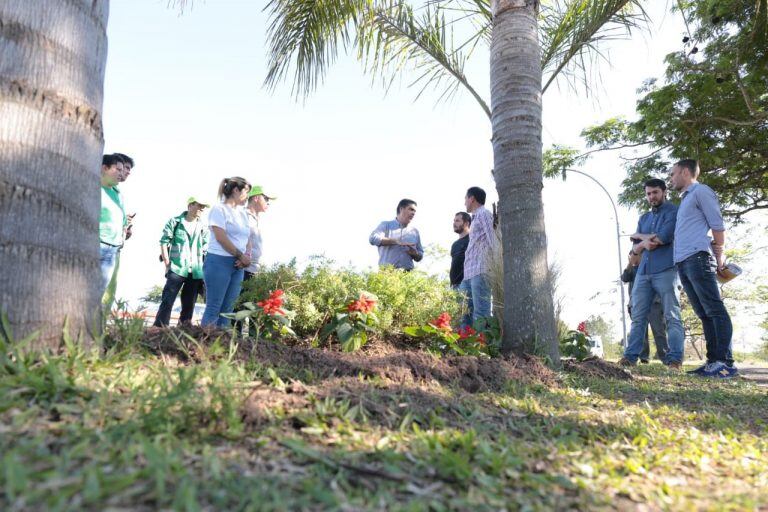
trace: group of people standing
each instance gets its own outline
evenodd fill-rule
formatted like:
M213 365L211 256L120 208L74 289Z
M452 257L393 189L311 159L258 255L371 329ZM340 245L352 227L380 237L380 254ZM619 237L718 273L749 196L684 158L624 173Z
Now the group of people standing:
M650 179L644 183L645 195L651 210L640 217L636 233L631 236L633 247L630 253L630 262L622 277L623 281L631 283L631 311L632 324L626 348L620 364L633 367L639 359L647 362L649 351L647 333L650 322L657 348L657 355L668 367L680 370L684 356L684 343L685 335L680 312L680 284L685 291L692 308L702 322L706 346L707 363L689 373L711 378L730 378L738 374L732 355L732 323L721 296L716 276L724 269L725 228L717 196L711 188L698 182L700 168L697 160L685 159L674 164L669 175L671 186L682 194L680 204L676 206L666 198L666 183L660 179Z
M154 326L168 326L174 302L180 293L182 306L179 321L182 325L191 323L198 296L204 292L206 303L201 325L227 327L231 321L223 315L232 312L244 280L252 277L257 270L262 251L262 238L259 226L259 215L268 209L269 202L275 198L267 195L260 186L253 186L243 177L224 178L218 189L219 202L209 209L208 225L203 225L201 215L210 205L193 196L187 198L186 209L166 222L160 238L160 260L165 266L165 283ZM134 160L121 153L103 156L101 178L102 191L100 225L100 260L105 309L110 310L114 291L120 251L132 232L132 215L127 214L118 184L126 179L134 165Z
M462 292L466 301L466 312L461 322L461 327L470 326L490 317L492 313L491 271L493 253L498 243L494 227L494 220L492 212L485 208L486 193L481 187L470 187L464 198L465 211L457 212L454 217L453 228L460 238L452 244L451 253L452 262L449 275L452 287ZM410 199L402 199L397 206L395 219L381 222L370 235L368 243L378 247L380 266L390 266L410 272L414 267L414 263L422 260L424 253L418 229L410 225L416 213L417 203Z
M644 182L644 192L651 210L640 217L623 280L630 283L632 324L627 346L619 364L630 366L649 359L648 324L652 327L659 357L669 368L680 369L684 356L684 332L680 311L680 283L703 326L708 362L690 373L707 377L726 378L738 375L731 351L732 324L720 294L716 277L724 267L725 229L717 197L711 188L698 182L700 168L696 160L684 159L673 165L669 183L682 194L679 207L666 198L666 183L658 178ZM223 179L218 190L219 202L210 209L207 226L201 225L201 213L211 206L193 196L187 199L186 209L166 222L160 240L160 259L165 267L166 281L154 325L167 326L174 302L181 291L181 324L190 324L197 296L205 290L206 305L201 325L226 327L231 322L223 315L232 312L243 282L255 274L263 248L258 216L267 210L272 197L240 176ZM453 231L460 236L451 247L450 285L464 294L467 314L462 318L462 326L476 325L492 315L491 275L493 255L498 243L493 215L485 206L486 192L478 187L469 187L463 200L466 210L454 214ZM112 303L121 248L132 233L132 214L127 214L119 187L130 175L135 164L133 158L117 153L103 156L101 176L100 255L102 292L108 310ZM405 198L397 204L395 219L381 222L370 235L369 243L378 247L379 263L408 271L425 256L418 229L412 226L418 203Z

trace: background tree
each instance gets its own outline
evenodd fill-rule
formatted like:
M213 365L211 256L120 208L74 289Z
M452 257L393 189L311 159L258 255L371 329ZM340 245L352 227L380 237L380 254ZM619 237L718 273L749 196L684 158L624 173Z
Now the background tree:
M406 72L415 72L420 94L427 88L436 87L440 98L451 97L460 87L469 92L491 121L495 179L498 192L504 263L504 351L532 352L543 349L553 361L560 360L547 258L542 199L541 95L565 71L586 81L590 62L600 52L593 52L600 42L624 33L638 21L630 8L638 4L631 0L593 0L541 2L534 0L438 0L420 3L418 7L393 1L357 0L273 0L268 6L272 19L270 35L272 65L266 82L271 86L292 75L294 93L301 98L315 89L340 51L351 50L374 77L382 77L386 86ZM479 44L490 45L490 103L470 82L464 72L465 63ZM456 42L454 34L464 35Z
M8 0L0 2L0 309L7 315L16 339L20 339L36 331L40 333L39 343L53 345L58 344L66 318L72 335L80 336L99 323L97 314L100 303L98 257L99 177L103 140L101 116L104 74L107 50L106 35L108 4L106 0Z
M572 148L554 147L545 158L548 175L557 175L564 168L579 164L594 151L623 150L627 173L620 202L628 206L646 207L641 183L649 177L665 177L672 163L678 159L694 157L700 160L702 169L700 180L713 188L718 194L726 215L738 221L748 212L768 208L768 55L768 0L707 0L681 3L681 14L692 31L683 38L681 50L667 55L664 84L655 79L647 80L640 89L641 98L637 102L637 121L615 118L584 130L582 134L591 151L581 154Z

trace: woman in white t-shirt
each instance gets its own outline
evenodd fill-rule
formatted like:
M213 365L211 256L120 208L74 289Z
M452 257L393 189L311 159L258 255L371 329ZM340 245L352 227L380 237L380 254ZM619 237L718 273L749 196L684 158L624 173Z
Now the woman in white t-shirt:
M220 314L231 313L240 291L245 269L251 264L249 240L250 230L248 213L244 207L251 187L245 179L238 177L224 179L221 183L218 193L222 202L212 207L209 216L210 239L204 266L204 277L206 289L206 307L201 324L205 326L213 325L226 328L231 322Z

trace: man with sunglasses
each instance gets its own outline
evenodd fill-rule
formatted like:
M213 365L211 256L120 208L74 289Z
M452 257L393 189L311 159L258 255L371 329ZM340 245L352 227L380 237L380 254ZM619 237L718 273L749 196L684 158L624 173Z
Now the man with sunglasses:
M259 261L262 254L262 238L259 223L259 216L268 209L270 201L276 199L265 194L262 186L257 185L253 185L249 193L247 207L250 225L250 238L249 242L251 247L251 265L245 269L245 274L244 281L250 280L258 270Z

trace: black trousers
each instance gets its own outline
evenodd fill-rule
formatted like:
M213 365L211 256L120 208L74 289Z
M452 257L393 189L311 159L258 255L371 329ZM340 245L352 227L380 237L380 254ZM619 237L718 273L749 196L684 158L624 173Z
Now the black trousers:
M169 270L166 275L166 283L163 289L161 303L154 324L156 326L167 326L169 323L173 305L181 289L181 304L182 306L179 321L179 325L190 324L192 319L195 304L197 297L203 286L203 279L193 279L191 272L187 277L181 276Z

